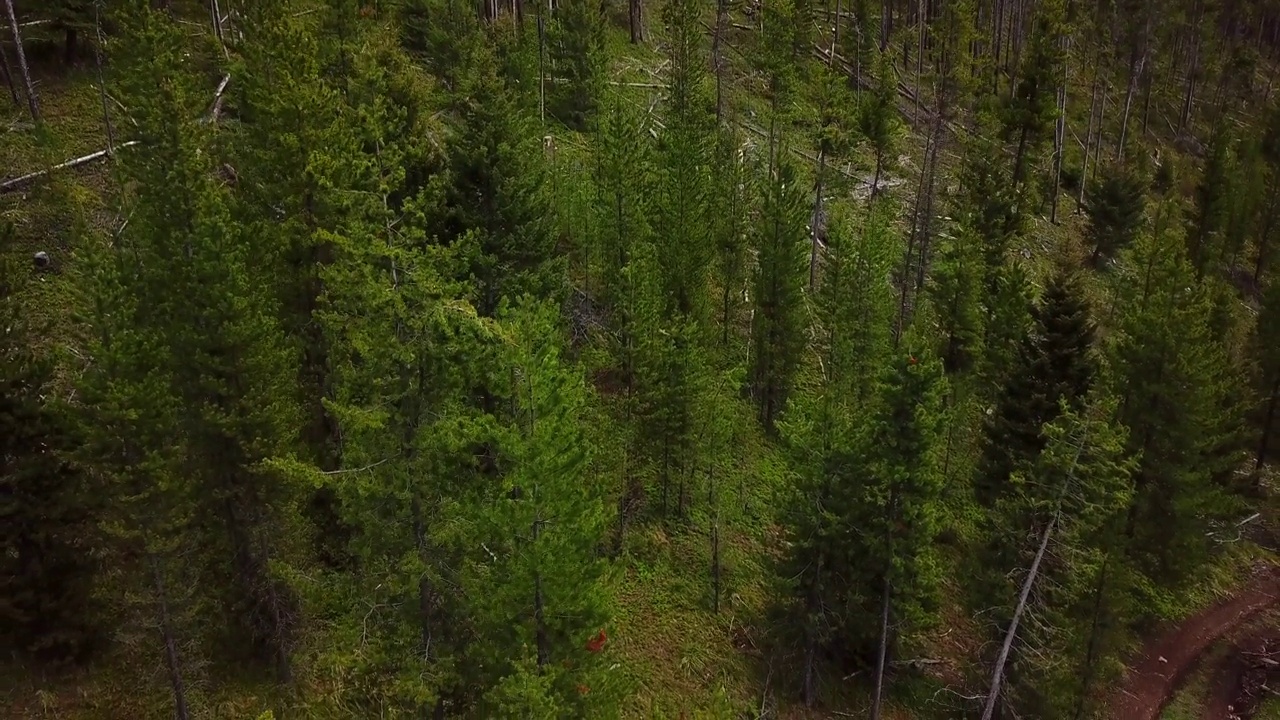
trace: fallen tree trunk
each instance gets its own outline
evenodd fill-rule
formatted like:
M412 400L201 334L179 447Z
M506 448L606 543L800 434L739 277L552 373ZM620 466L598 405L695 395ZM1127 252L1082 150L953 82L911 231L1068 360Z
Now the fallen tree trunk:
M59 170L72 168L87 164L108 157L114 153L110 150L105 149L58 164L47 169L31 173L15 178L0 183L0 192L8 192L21 187L34 180ZM140 141L135 140L120 145L117 149L121 149L140 144Z

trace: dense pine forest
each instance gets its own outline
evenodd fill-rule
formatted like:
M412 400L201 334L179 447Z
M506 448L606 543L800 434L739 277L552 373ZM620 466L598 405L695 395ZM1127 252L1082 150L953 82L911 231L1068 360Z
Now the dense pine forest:
M1280 87L1280 5L1273 0L569 0L4 0L0 207L0 716L16 718L979 718L1112 719L1111 699L1146 639L1240 587L1280 549L1271 464L1280 461Z

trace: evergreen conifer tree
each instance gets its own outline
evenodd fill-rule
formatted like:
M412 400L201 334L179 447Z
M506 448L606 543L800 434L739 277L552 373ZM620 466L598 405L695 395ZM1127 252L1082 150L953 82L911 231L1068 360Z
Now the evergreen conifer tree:
M945 369L950 375L967 373L974 369L980 360L986 319L983 305L986 269L983 249L975 233L965 228L957 228L955 234L942 236L930 279L929 294L939 325L941 345L939 351Z
M844 546L851 503L857 502L859 487L857 451L863 449L851 440L857 431L859 414L872 406L889 341L892 296L888 278L895 254L882 205L870 210L861 239L855 237L851 225L841 213L832 218L818 301L818 347L821 357L821 379L815 387L804 388L781 428L799 480L789 515L792 543L784 569L796 581L794 599L804 638L804 694L807 704L816 701L817 652L850 633L838 608L844 607L850 588L838 578L846 577L861 561Z
M597 207L599 216L600 296L618 308L625 304L620 296L623 284L622 273L629 261L632 249L636 244L653 242L650 214L654 181L654 162L644 120L630 106L620 92L614 90L605 97L595 151Z
M699 4L693 0L674 0L664 7L663 17L670 37L666 127L660 136L661 167L657 227L658 254L671 304L671 320L678 323L689 317L700 320L705 305L708 274L714 250L708 221L710 153L715 144L715 128L708 88L707 60L702 49L702 33L699 21Z
M606 58L604 54L605 30L603 12L604 6L592 0L565 0L557 5L548 33L549 59L557 77L565 82L552 84L553 114L572 129L586 130L596 111L602 90Z
M539 297L559 297L563 291L565 262L554 254L556 240L549 225L549 207L541 183L545 172L537 133L525 108L498 74L494 49L482 39L465 47L449 105L453 120L447 148L447 172L438 181L442 197L439 224L432 233L444 245L459 245L468 262L464 277L474 278L475 306L485 317L493 317L502 297L516 297L527 292Z
M1130 460L1125 429L1114 421L1118 403L1099 392L1062 402L1059 413L1042 427L1042 450L1010 477L993 509L992 533L987 536L980 572L999 594L979 601L984 609L996 603L999 629L1005 634L1012 657L1004 655L1002 705L1014 711L1048 717L1066 717L1077 698L1080 666L1087 662L1086 646L1090 641L1090 613L1095 609L1090 584L1106 560L1113 529L1121 525L1130 497ZM1025 601L1020 599L1022 587L1032 588Z
M1092 247L1090 263L1097 268L1103 260L1108 260L1130 245L1142 227L1145 211L1144 183L1141 177L1132 169L1117 163L1103 165L1099 176L1093 182L1093 187L1087 196L1085 211L1087 218L1086 238Z
M500 486L487 488L488 506L478 523L480 538L487 538L466 576L478 631L486 641L476 649L482 673L497 679L521 672L517 661L525 647L532 654L539 672L552 678L542 692L564 713L582 716L608 692L601 655L588 650L589 641L605 626L609 612L603 585L605 561L598 553L607 526L602 488L585 475L590 451L583 438L581 413L586 399L583 379L559 358L558 313L554 307L527 299L503 319L512 338L508 353L510 385L503 394L511 399L509 425L501 429L499 443L509 469ZM587 687L591 694L582 695L577 686Z
M776 172L764 189L761 217L756 236L757 266L753 284L752 365L751 383L762 424L771 432L777 419L785 408L804 344L805 334L803 289L806 277L807 204L794 167L781 146L775 152Z
M748 241L748 214L754 205L752 168L748 164L747 154L741 143L741 137L735 126L729 125L719 129L713 161L711 193L712 223L711 233L715 249L715 276L721 293L719 313L722 346L728 345L747 280L746 252Z
M1208 560L1212 541L1206 534L1213 522L1232 509L1228 488L1215 477L1226 456L1238 455L1240 438L1235 435L1236 420L1229 411L1234 371L1223 346L1214 338L1209 323L1210 307L1206 290L1195 282L1194 272L1176 235L1141 237L1128 256L1125 291L1119 299L1119 333L1110 351L1116 394L1121 397L1121 419L1130 430L1129 450L1141 456L1134 474L1134 493L1128 516L1126 555L1140 574L1156 588L1177 588Z
M177 437L155 449L167 469L182 473L197 512L190 528L200 536L205 554L199 561L207 589L216 591L231 632L250 641L241 646L274 663L282 680L291 677L289 656L296 616L292 595L270 568L283 552L282 534L296 490L264 467L264 461L296 452L298 419L292 382L297 376L296 359L285 344L268 268L255 261L253 239L233 222L227 188L219 182L206 130L191 113L205 102L185 61L178 24L165 14L145 9L129 14L129 54L122 59L121 85L132 109L144 147L124 164L126 178L136 184L129 209L132 219L115 244L131 265L116 278L125 292L136 296L134 330L142 346L164 348L157 356L166 384L163 406L174 409L169 430ZM156 76L172 78L156 86Z
M1201 177L1196 190L1194 208L1187 233L1188 257L1199 278L1214 270L1227 260L1224 234L1227 228L1237 187L1234 181L1234 160L1232 150L1232 136L1224 123L1219 123L1207 149Z
M1019 344L1014 366L1009 373L986 426L985 448L974 485L976 497L982 506L991 507L1005 491L1005 486L1014 473L1031 466L1044 448L1045 439L1041 432L1042 427L1056 418L1064 402L1068 408L1077 408L1091 388L1097 369L1093 355L1094 331L1087 302L1078 281L1069 269L1059 267L1033 312L1034 323L1029 334Z
M890 61L883 52L876 56L875 70L876 74L875 84L870 91L861 93L859 98L857 127L861 135L867 139L875 154L875 164L872 180L872 194L879 194L883 171L891 168L894 160L900 121L897 115L897 98L896 77Z
M1020 189L1026 178L1027 166L1047 136L1056 111L1054 89L1060 81L1063 58L1061 36L1069 30L1065 25L1065 8L1061 0L1051 0L1037 6L1027 47L1016 76L1016 85L1009 99L1006 115L1006 130L1016 138L1012 179L1015 189Z
M864 435L862 483L855 491L849 528L857 528L846 540L854 547L852 555L869 559L851 577L849 639L853 648L875 648L875 685L872 714L876 714L882 701L885 672L902 639L926 625L938 589L939 571L934 546L941 523L942 476L939 470L939 435L944 422L942 402L946 384L940 361L922 348L913 354L900 351L884 371L880 395ZM907 337L906 348L921 347L917 340Z

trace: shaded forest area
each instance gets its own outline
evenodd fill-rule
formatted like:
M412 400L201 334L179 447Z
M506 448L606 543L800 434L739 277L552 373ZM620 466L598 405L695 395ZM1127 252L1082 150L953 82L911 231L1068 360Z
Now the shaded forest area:
M437 0L4 0L5 168L0 190L0 682L13 718L635 717L1109 718L1104 701L1141 639L1211 601L1275 551L1272 463L1280 451L1280 194L1280 5L1270 0L668 0L508 2Z

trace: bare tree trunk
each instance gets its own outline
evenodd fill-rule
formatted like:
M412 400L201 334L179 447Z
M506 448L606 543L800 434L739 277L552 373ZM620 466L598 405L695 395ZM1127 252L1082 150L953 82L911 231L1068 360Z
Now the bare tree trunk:
M1052 193L1050 219L1051 223L1057 224L1058 201L1061 185L1061 175L1064 151L1068 75L1070 40L1065 34L1061 39L1064 55L1062 82L1057 89L1057 116L1055 124Z
M921 81L923 60L925 49L927 25L925 18L925 0L919 0L917 7L918 41L915 74L914 122L918 124L920 120L921 104Z
M542 591L540 574L535 572L534 576L535 592L534 598L535 636L537 659L537 667L542 668L549 662L550 646L545 621L545 615L544 600ZM536 529L538 524L535 520L535 540L536 538Z
M114 152L114 134L110 116L102 64L102 48L104 41L100 20L101 0L95 0L94 6L95 14L95 37L94 56L103 114L104 126L107 142L107 150L108 156Z
M1097 109L1099 84L1101 52L1100 49L1095 64L1094 76L1091 89L1091 98L1089 115L1082 157L1082 166L1078 189L1076 213L1082 212L1084 204L1087 184L1089 176L1089 157L1094 129L1094 122Z
M919 250L919 261L917 266L915 290L918 294L924 286L930 259L932 221L939 152L945 138L945 127L942 107L936 109L936 116L930 132L931 140L927 146L924 161L924 171L917 197L918 211L913 220L913 230L917 238L915 243Z
M1197 77L1199 73L1201 36L1198 26L1203 16L1203 3L1197 2L1195 8L1192 26L1193 37L1190 50L1190 60L1187 75L1187 80L1178 129L1179 133L1184 133L1189 129L1194 113L1195 89Z
M1100 569L1096 586L1089 638L1087 646L1080 693L1077 698L1077 703L1074 715L1074 720L1079 720L1083 718L1090 687L1092 683L1098 639L1098 632L1108 569L1112 555L1108 552Z
M628 0L629 24L630 38L631 44L638 44L643 42L642 11L641 0Z
M720 517L718 500L715 481L715 468L713 464L709 469L709 503L712 509L711 545L712 557L713 613L718 614L720 608L721 586L721 562L719 529Z
M1124 148L1133 100L1137 90L1139 80L1143 73L1147 59L1145 48L1135 62L1131 64L1122 116L1122 120L1114 157L1119 160L1123 158Z
M805 662L803 684L803 694L806 707L812 707L816 701L816 687L814 675L818 642L815 632L807 632L805 654ZM815 616L819 608L819 599L816 595L817 580L825 573L825 559L820 553L815 565L815 573L817 577L810 587L806 605L809 617Z
M816 179L815 198L813 214L811 221L811 253L809 265L809 288L812 292L816 285L816 275L817 271L821 229L824 224L822 218L822 207L826 161L825 147L820 145L818 155L818 165Z
M886 572L882 585L880 631L873 699L870 715L870 720L880 720L883 689L883 684L887 653L889 628L891 596L891 585Z
M1053 532L1056 527L1058 516L1056 512L1042 533L1040 544L1029 571L1023 583L1017 605L997 658L991 681L991 686L985 704L981 720L992 720L1000 692L1005 668L1015 639L1019 623L1028 603L1028 599Z
M0 45L0 71L4 76L4 80L10 92L14 104L19 105L21 101L19 97L13 77L13 71L2 45Z
M169 613L168 600L158 560L154 556L149 554L150 569L160 617L160 632L165 648L166 666L174 701L174 709L177 720L191 720L187 702L181 668L181 662L176 639L171 623Z
M716 98L715 113L717 127L723 122L724 109L723 76L724 69L723 64L722 50L723 36L727 19L726 0L717 0L716 6L717 10L712 42L712 60L715 77Z
M1102 144L1102 138L1105 133L1105 114L1107 103L1107 94L1109 85L1106 79L1104 78L1101 89L1097 131L1094 147L1094 156L1093 160L1094 168L1094 175L1096 176L1098 167L1100 163L1100 155Z
M225 45L225 41L222 22L222 16L218 0L210 0L210 7L214 31L220 45Z
M991 91L993 95L998 93L1000 69L1000 64L1003 47L1004 16L1005 0L995 0L993 16L993 53L992 76L992 86Z
M34 121L39 122L40 118L39 104L26 58L19 27L12 0L5 0L6 9L10 25L11 34L16 50L20 70L22 74L26 90L29 109Z
M1273 384L1267 404L1259 446L1255 461L1255 473L1265 464L1269 450L1269 444L1272 433L1278 403L1280 403L1280 372L1278 372L1277 377Z
M546 101L545 45L546 39L544 13L540 3L537 21L539 48L539 99L540 121L545 126Z
M912 262L919 237L920 213L923 206L923 196L928 168L928 160L935 138L933 132L926 134L926 144L922 158L920 179L917 189L917 194L913 217L912 231L908 236L908 242L900 275L900 294L898 315L894 330L894 341L896 347L907 324L907 311L912 275ZM879 166L878 161L876 175L878 186ZM873 198L875 193L873 186Z
M886 52L892 30L892 0L882 0L881 5L881 28L879 48L881 53Z

